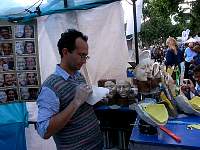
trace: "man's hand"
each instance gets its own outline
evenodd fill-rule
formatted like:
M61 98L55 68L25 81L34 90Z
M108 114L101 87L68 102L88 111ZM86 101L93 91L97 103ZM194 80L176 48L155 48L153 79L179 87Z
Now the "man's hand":
M92 95L92 89L86 84L82 84L76 87L76 93L74 99L75 106L76 104L78 107L82 105L88 98L91 93Z

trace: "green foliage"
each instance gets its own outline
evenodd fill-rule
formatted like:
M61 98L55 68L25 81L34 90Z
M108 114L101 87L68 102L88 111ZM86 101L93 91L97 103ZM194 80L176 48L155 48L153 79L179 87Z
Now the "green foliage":
M197 1L193 3L191 14L191 29L193 34L195 35L196 34L200 34L200 1L198 0Z
M160 39L162 39L161 43L162 42L166 42L165 41L169 36L173 36L175 37L180 36L182 31L186 28L187 28L187 25L185 21L187 16L184 15L179 9L179 4L185 0L144 0L143 14L144 22L141 27L141 31L139 35L144 45L148 45L153 44ZM170 15L171 16L175 16L174 19L179 23L175 25L172 24ZM194 26L196 26L195 23Z

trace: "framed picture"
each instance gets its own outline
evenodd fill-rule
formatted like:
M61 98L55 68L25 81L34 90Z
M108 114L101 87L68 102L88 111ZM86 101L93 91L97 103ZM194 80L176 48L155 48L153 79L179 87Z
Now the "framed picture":
M10 43L0 43L0 56L6 56L13 55L13 48L12 43L8 42Z
M5 91L6 90L1 89L0 92L0 103L6 103L7 101L7 95Z
M18 96L17 89L15 88L8 88L10 89L6 89L5 91L7 98L7 102L10 102L18 100Z
M36 63L36 57L27 57L25 59L26 63L26 67L25 70L36 70L36 66L37 68Z
M35 54L35 45L34 41L25 41L24 44L24 53L22 54L26 54L30 55Z
M20 55L24 54L24 41L16 41L15 44L15 51L16 55Z
M14 58L12 57L3 57L1 58L0 59L0 72L5 71L14 71L15 67L14 69Z
M18 71L26 70L26 61L25 57L17 57L16 62L17 65L16 68Z
M12 39L12 31L11 26L0 26L0 39L3 40L7 40Z
M27 73L24 72L22 73L18 73L17 78L18 76L18 81L20 86L37 86L38 84L38 76L36 72L25 72Z
M0 21L0 103L9 103L17 100L22 101L35 101L37 98L37 94L41 81L40 82L39 61L38 56L39 56L37 48L38 48L36 40L37 36L36 29L36 21L32 20L34 21L23 23L24 24L10 23L8 21L6 25L5 21Z
M35 28L34 30L34 25L27 24L25 25L16 25L15 28L15 38L34 38L35 37L34 34Z
M35 43L32 39L32 41L28 40L30 41L16 41L15 46L15 51L17 55L32 55L36 54L35 47Z
M36 70L37 65L36 64L36 57L17 57L17 61L16 59L17 63L17 70Z
M37 99L37 95L39 88L20 88L20 92L21 96L20 94L22 100L29 101L35 101Z
M27 82L26 75L27 77L26 73L22 72L17 74L18 82L19 86L26 86L27 84Z
M4 87L12 87L17 85L16 81L16 77L14 73L7 73L3 74L4 76Z

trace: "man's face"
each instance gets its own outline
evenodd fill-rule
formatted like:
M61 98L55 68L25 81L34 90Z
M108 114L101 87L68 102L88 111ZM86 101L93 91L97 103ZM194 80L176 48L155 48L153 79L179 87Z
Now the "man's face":
M15 100L15 92L13 90L9 90L11 91L8 91L8 95L6 96L8 96L8 100Z
M7 29L1 29L1 33L0 33L3 38L6 39L10 39L10 37L9 30Z
M12 74L6 74L5 77L5 84L9 86L13 84L14 80L14 78Z
M75 70L80 70L80 69L85 62L86 64L86 61L88 53L88 46L87 42L86 42L81 38L77 38L75 43L76 45L76 46L75 50L71 53L68 52L65 58L64 59L66 58L67 60L68 65L70 69L70 70L77 71Z
M3 49L4 55L10 55L11 54L11 50L12 50L11 44L7 43L5 43L1 46L3 46Z

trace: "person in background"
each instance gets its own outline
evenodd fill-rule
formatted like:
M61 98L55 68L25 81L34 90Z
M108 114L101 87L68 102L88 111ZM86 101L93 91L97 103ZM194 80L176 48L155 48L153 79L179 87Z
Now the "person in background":
M197 96L200 96L200 65L199 65L195 67L193 71L194 75L194 77L193 77L196 82L196 83L195 87L191 87L191 91Z
M61 57L61 62L56 67L55 72L46 79L43 84L40 91L37 101L38 109L37 130L39 134L42 138L47 139L53 136L56 146L58 150L103 150L103 138L100 130L99 123L94 112L93 107L86 102L92 93L91 87L86 84L85 78L81 75L79 71L88 58L88 50L87 37L80 32L74 29L68 29L66 32L62 33L57 45L59 53Z
M185 93L191 92L194 94L192 95L199 96L200 96L200 65L197 65L193 70L194 76L195 77L193 77L196 82L194 85L193 82L189 79L188 78L189 84L188 82L187 86L183 85L181 87L182 92ZM190 96L189 100L191 98Z
M184 61L184 53L179 49L178 48L176 40L172 37L170 37L166 40L166 44L168 47L166 54L166 60L165 62L166 68L174 66L178 66L180 70L180 63Z
M190 65L194 62L193 58L198 54L193 50L194 45L195 44L191 42L187 45L189 46L185 49L184 57L185 55L185 67L184 78L186 79L190 79L188 73L189 73L189 69Z
M194 62L193 63L195 66L200 64L200 45L196 45L196 47L195 45L193 49L197 54L198 55L194 56Z

